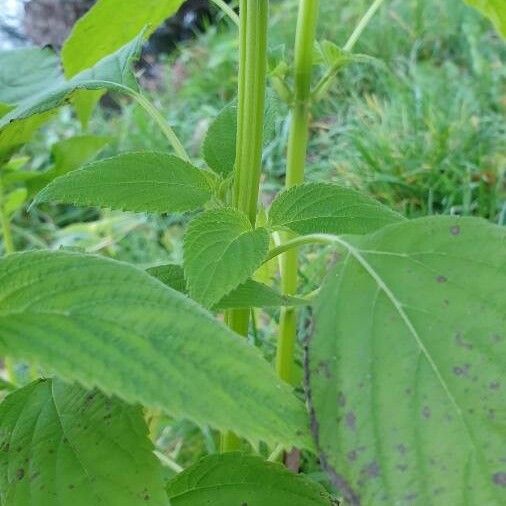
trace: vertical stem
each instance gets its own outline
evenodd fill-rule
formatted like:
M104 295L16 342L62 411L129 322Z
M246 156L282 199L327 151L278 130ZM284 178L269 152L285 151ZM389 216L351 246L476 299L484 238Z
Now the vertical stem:
M238 100L238 121L236 162L233 195L233 206L247 215L254 227L256 220L258 198L262 164L263 130L267 67L267 44L268 0L240 0L240 50ZM246 336L248 332L251 309L229 310L226 315L227 325L238 334ZM234 451L240 447L240 439L232 433L222 434L221 451Z
M15 252L15 249L13 240L10 220L5 211L4 206L4 195L2 183L0 179L0 218L4 250L5 254L11 254ZM9 357L4 357L4 365L9 382L16 384L16 375L14 365L14 361Z
M10 254L15 252L15 249L12 234L11 226L9 218L5 212L4 205L4 199L3 186L0 180L0 218L2 233L5 254Z
M286 189L302 183L304 179L304 173L309 131L309 126L311 83L313 59L313 48L315 37L319 6L319 0L300 0L295 43L295 81L294 100L288 145L286 183ZM294 308L285 308L281 314L276 365L278 374L283 380L291 382L293 375L293 367L296 333L297 315ZM293 295L297 289L297 279L298 261L297 250L291 250L282 256L282 290L284 294Z

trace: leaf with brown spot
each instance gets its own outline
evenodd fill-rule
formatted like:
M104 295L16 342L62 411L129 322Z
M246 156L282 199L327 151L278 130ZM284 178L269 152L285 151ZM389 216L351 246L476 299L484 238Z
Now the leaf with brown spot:
M504 341L493 336L503 336L506 325L506 230L480 220L449 217L432 217L388 226L369 236L335 238L345 256L328 277L316 304L314 333L308 345L306 372L314 430L323 464L333 482L351 505L387 505L442 506L468 504L506 505L506 464L503 459L506 445L504 418L505 401L501 381L506 372L506 347ZM319 367L322 360L329 364L330 372ZM346 399L345 405L335 399Z
M155 458L141 407L128 405L117 399L109 399L96 390L92 395L81 387L68 385L58 380L41 380L33 383L9 395L0 406L0 448L4 449L0 454L0 501L3 506L51 506L60 505L87 506L103 504L109 506L169 506L164 489L161 464ZM82 423L91 427L89 431L83 430ZM103 421L104 416L111 416L107 422Z

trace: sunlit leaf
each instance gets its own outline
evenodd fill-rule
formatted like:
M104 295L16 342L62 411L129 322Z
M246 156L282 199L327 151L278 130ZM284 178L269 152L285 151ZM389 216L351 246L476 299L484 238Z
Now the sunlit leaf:
M202 206L211 198L212 189L208 179L202 170L175 156L160 152L136 152L122 154L89 164L78 170L70 172L52 181L36 198L35 203L51 201L87 206L96 206L129 211L163 212L179 212L193 210Z

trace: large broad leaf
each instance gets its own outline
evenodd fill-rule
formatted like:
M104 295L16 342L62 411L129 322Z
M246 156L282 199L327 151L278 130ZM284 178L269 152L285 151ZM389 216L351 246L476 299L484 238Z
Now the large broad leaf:
M171 480L167 486L167 490L172 506L239 506L243 505L260 506L330 506L337 504L322 486L301 475L294 474L281 465L268 462L255 456L231 453L206 457Z
M253 307L258 308L302 305L309 303L303 299L282 295L270 287L262 283L249 279L230 292L213 306L214 310L249 308ZM187 293L185 276L183 267L175 264L167 264L148 269L147 272L161 281L168 286L182 293Z
M361 234L370 232L389 224L403 220L402 216L376 201L354 190L331 183L309 183L296 186L282 193L274 200L269 213L269 224L275 228L286 228L301 234L321 233L340 234L350 233L355 234Z
M53 87L58 83L63 81L61 73L59 59L52 49L47 48L23 48L10 51L0 52L0 102L8 104L17 104L40 93L46 88Z
M148 27L148 34L153 31L166 19L177 11L184 0L98 0L92 8L82 17L76 23L62 50L62 60L66 77L73 77L82 71L94 65L103 58L117 50L138 34L144 27ZM76 109L81 120L86 124L101 93L78 94L75 100Z
M506 447L504 382L506 367L506 230L480 220L449 217L434 217L393 225L366 237L336 239L342 250L342 256L334 271L329 275L317 304L314 334L309 343L308 361L309 393L313 419L312 425L322 458L331 479L352 505L386 505L441 506L470 504L503 505L506 501L506 467L504 451Z
M491 20L497 30L502 36L506 38L506 8L504 0L465 0L467 4L471 5Z
M199 208L211 198L212 190L209 180L203 171L175 156L163 153L151 152L127 153L92 163L82 168L55 179L38 195L35 202L55 201L87 206L96 206L131 211L162 212L177 212L193 210Z
M32 196L57 177L65 174L70 171L77 169L82 165L93 160L100 151L110 142L110 138L91 135L83 135L69 138L54 144L51 149L54 165L50 169L41 173L24 173L23 175L28 177L27 186L30 196Z
M110 506L167 506L168 502L163 483L161 466L154 455L141 408L129 406L116 399L110 399L97 391L89 392L77 386L70 386L56 380L43 380L31 384L9 395L0 406L0 495L3 506L53 506L57 504L79 506L106 504Z
M209 424L221 430L231 430L253 441L262 440L307 446L306 413L287 385L277 379L274 372L258 351L185 296L167 287L144 272L127 264L99 257L66 252L48 252L42 251L11 255L0 261L0 354L33 361L67 379L78 381L88 388L98 387L108 393L113 393L128 401L139 402L151 407L160 408L175 416L184 416L200 424Z
M25 142L33 132L37 128L50 117L51 112L57 108L67 103L76 91L82 89L90 90L105 89L123 92L127 89L137 89L136 79L131 70L132 63L138 56L144 40L144 32L114 53L106 57L94 66L82 72L69 81L58 82L53 86L32 97L28 98L22 102L13 110L0 119L0 153Z
M191 222L185 235L184 242L184 266L190 296L205 306L211 307L240 284L246 281L262 263L267 253L269 242L269 236L267 230L263 228L253 229L248 217L242 213L232 208L207 211Z

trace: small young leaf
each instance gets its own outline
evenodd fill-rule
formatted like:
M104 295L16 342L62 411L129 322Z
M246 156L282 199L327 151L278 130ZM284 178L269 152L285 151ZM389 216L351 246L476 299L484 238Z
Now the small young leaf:
M387 226L371 235L338 239L342 247L342 257L328 278L316 303L315 330L309 342L307 367L308 389L313 419L312 425L323 462L333 483L345 496L346 504L441 506L468 504L499 506L505 503L506 465L504 461L504 375L506 364L506 229L472 218L432 217Z
M181 212L197 209L203 205L211 198L212 190L209 181L203 171L175 156L160 152L137 152L123 154L92 163L80 169L66 174L53 180L35 199L35 203L53 201L86 206L94 206L131 211L139 211L163 213L168 212Z
M352 234L361 234L370 232L389 224L404 220L402 216L369 197L351 189L334 184L318 182L296 186L279 194L272 204L269 214L269 224L275 228L286 228L300 234L327 233L339 235L347 233Z
M294 474L279 464L264 461L260 457L235 453L208 456L172 479L166 487L172 506L238 506L242 505L265 506L337 506L337 504L323 487L301 474Z
M465 0L467 4L472 6L492 21L497 31L501 34L503 38L506 38L506 8L503 0Z
M46 88L52 88L58 83L63 83L61 72L59 58L50 47L44 48L24 48L0 52L0 102L12 105L16 105L38 94Z
M267 230L263 228L254 229L246 215L231 208L225 208L205 212L191 222L185 235L184 242L184 267L190 296L207 307L211 307L240 284L245 282L261 264L267 253L269 242L269 236Z
M80 387L67 385L57 380L41 380L33 383L9 395L0 406L0 497L4 506L52 506L56 504L82 506L105 504L112 506L165 506L169 504L164 487L161 467L154 454L141 408L129 406L116 399L110 399L97 391L86 391Z
M217 173L226 176L234 169L236 154L237 106L234 104L228 104L218 115L209 128L203 146L203 155L205 160L209 167Z
M253 442L263 440L271 444L310 446L307 431L307 414L288 386L277 378L271 366L257 350L192 301L135 267L105 258L61 251L55 252L39 251L11 255L0 260L0 354L34 362L66 379L78 381L88 388L98 387L105 392L115 394L129 402L139 402L149 407L161 409L173 416L185 417L199 424L207 424L221 430L230 430Z
M217 173L225 177L233 171L235 163L236 155L237 115L237 104L233 102L225 107L218 115L210 126L203 145L203 157L209 167ZM273 136L275 125L275 121L279 111L279 103L274 93L268 92L266 98L265 107L264 142L266 142Z
M89 11L76 22L70 35L62 48L62 59L65 75L70 78L91 67L108 55L116 51L122 46L132 39L147 26L146 36L156 29L164 20L176 12L184 0L98 0ZM74 103L79 117L85 125L88 121L94 108L102 92L79 94L75 97Z
M131 70L132 63L138 56L142 47L145 34L141 34L114 53L101 60L94 66L82 72L69 81L58 82L38 94L23 101L13 110L0 119L0 153L7 151L13 147L26 141L36 128L49 119L52 111L68 102L75 92L80 89L108 89L123 92L125 88L137 89L135 77Z

